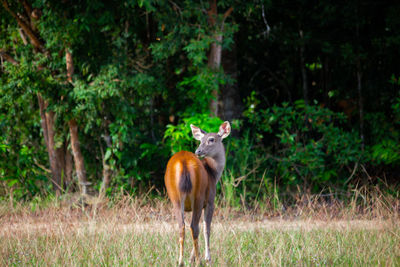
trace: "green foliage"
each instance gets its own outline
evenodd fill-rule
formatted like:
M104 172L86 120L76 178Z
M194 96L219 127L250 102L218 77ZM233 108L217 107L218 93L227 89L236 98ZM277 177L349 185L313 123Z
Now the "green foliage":
M164 138L166 141L166 145L170 150L172 154L173 154L182 150L193 151L194 144L196 143L191 133L190 124L196 125L206 132L217 132L219 128L223 121L217 117L211 117L207 114L197 114L195 116L183 119L183 122L175 126L171 124L167 125L167 130L165 131Z
M263 143L269 147L268 160L272 171L271 175L278 176L283 184L294 185L303 184L317 191L321 186L328 185L334 181L343 183L348 173L347 167L358 161L363 160L360 142L355 131L346 131L343 125L345 121L344 115L316 105L305 105L303 100L298 100L293 106L287 103L264 110L254 111L251 104L246 112L251 123L258 127L255 134L259 142Z
M208 53L210 46L215 40L215 30L208 25L207 18L202 10L204 8L203 3L186 1L182 3L183 7L176 12L178 16L166 17L159 13L155 14L160 18L158 36L158 42L151 43L150 47L152 54L158 62L165 62L180 56L173 71L179 78L176 86L183 100L188 102L187 107L183 112L182 117L189 117L196 113L207 113L209 108L209 103L213 96L212 92L219 90L220 86L229 83L233 81L220 69L211 69L208 65ZM222 46L227 50L232 45L234 33L238 31L238 27L233 23L225 22L224 26ZM162 7L168 10L172 7L169 4ZM179 56L179 52L183 54Z
M400 157L400 131L396 128L395 124L390 123L386 117L385 119L385 114L381 112L370 114L372 113L366 114L366 116L368 129L374 139L371 145L367 147L367 154L369 158L371 163L375 165L395 165L399 163ZM392 106L395 107L396 103Z
M47 176L47 172L41 167L46 155L44 146L42 146L40 134L40 120L37 119L39 113L34 103L36 102L36 93L48 82L43 80L45 76L42 71L41 73L32 72L32 68L28 61L21 60L20 68L10 64L5 64L6 69L10 71L10 75L2 75L0 79L0 194L9 194L18 199L29 199L38 194L41 194L48 191L50 187L50 181Z
M43 173L43 169L36 164L35 159L36 157L34 149L24 145L17 149L7 144L6 140L2 140L0 136L0 157L7 160L0 160L0 182L5 188L3 189L17 199L29 199L38 194L42 193L43 189L49 189L48 185L49 181L47 177Z
M389 139L385 139L383 140L371 147L371 157L375 164L394 164L399 162L400 158L400 145L398 141L398 140Z
M229 119L236 133L226 140L227 163L220 189L229 204L237 205L250 199L262 199L263 195L273 196L288 187L303 186L305 190L317 191L326 186L343 186L357 162L378 176L391 174L390 180L396 182L400 159L400 123L399 72L398 64L400 37L399 4L389 1L384 4L362 1L344 3L299 1L294 4L289 1L217 1L216 25L212 26L208 11L210 7L207 1L141 1L110 2L98 0L77 2L49 0L31 0L32 7L39 11L39 18L29 21L45 49L41 51L23 39L17 21L5 8L0 7L0 154L0 176L5 186L2 192L13 190L16 197L29 198L49 190L49 161L44 140L37 96L41 95L48 105L44 111L54 113L55 148L70 146L68 121L73 118L78 124L79 139L88 179L97 189L101 187L103 162L111 168L112 176L109 193L124 190L135 192L153 186L162 191L162 177L168 157L179 150L193 150L196 145L190 132L191 123L207 131L216 131L223 120ZM222 34L222 65L219 69L210 68L208 54L217 34ZM221 119L210 116L210 102L215 96L215 92L219 93L217 101L222 104ZM67 82L66 51L72 52L74 68L73 82ZM23 16L27 13L21 1L8 1L11 12ZM303 101L305 88L308 88L308 105ZM234 11L226 18L223 13L232 7ZM19 63L8 62L7 55ZM355 170L355 176L364 176Z

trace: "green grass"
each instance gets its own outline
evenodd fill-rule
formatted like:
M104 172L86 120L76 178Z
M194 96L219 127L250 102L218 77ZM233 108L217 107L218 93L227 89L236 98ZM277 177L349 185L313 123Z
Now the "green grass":
M364 197L364 203L359 203L355 200L346 205L339 201L324 202L317 198L307 197L284 210L277 210L272 207L239 210L228 206L222 206L218 202L212 226L211 241L211 255L213 266L400 266L400 229L399 200L385 198L381 195L370 199ZM0 201L0 266L176 266L178 254L178 235L176 222L171 213L170 203L166 200L155 200L126 196L114 201L94 202L85 209L72 201L55 199L49 202L25 203ZM185 252L185 265L190 266L188 260L192 245L189 228L186 226ZM204 240L201 232L200 237L200 248L203 257ZM189 220L191 214L186 214L186 225L190 225Z
M344 221L328 222L308 220L294 221L273 221L255 222L230 220L225 222L220 220L213 224L211 243L211 253L214 266L362 266L371 265L400 266L400 229L396 222L382 221ZM41 222L22 221L3 225L0 234L0 264L4 266L149 266L173 266L177 264L178 245L176 228L174 222L150 221L145 223L137 221L128 223L116 220L98 219L84 222L57 221ZM189 265L188 260L192 244L187 228L185 253L186 265ZM201 248L203 248L203 240L201 235Z

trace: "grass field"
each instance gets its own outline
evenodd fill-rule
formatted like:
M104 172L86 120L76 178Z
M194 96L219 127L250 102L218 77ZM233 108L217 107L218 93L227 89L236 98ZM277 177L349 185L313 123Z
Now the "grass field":
M175 222L168 210L168 203L163 203L156 207L148 205L125 204L93 211L82 210L78 208L50 207L34 211L28 208L11 211L4 206L0 210L0 265L5 266L176 266L178 251L178 236ZM270 218L239 213L231 217L232 211L217 209L215 219L212 225L211 244L212 262L214 266L369 266L373 265L388 266L400 266L400 223L397 216L383 218L359 219L355 220L342 218L320 220L314 216L293 217L285 219L281 217ZM188 260L192 245L187 227L185 249L186 266L190 264ZM201 250L203 253L203 241L201 233Z

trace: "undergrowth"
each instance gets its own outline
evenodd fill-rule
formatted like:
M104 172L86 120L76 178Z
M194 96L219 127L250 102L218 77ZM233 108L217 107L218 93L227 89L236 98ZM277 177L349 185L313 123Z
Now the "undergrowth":
M294 265L298 266L373 265L398 266L400 262L399 197L374 189L362 187L348 195L337 198L333 192L315 195L297 194L282 196L276 195L260 197L258 201L250 204L243 201L237 206L231 206L222 196L217 199L211 235L211 249L212 261L215 266L271 266ZM0 265L7 266L83 266L176 266L178 251L178 233L175 219L172 214L169 201L164 197L155 197L150 193L136 198L122 192L111 199L84 198L76 195L65 195L61 197L38 198L29 202L16 202L8 199L0 201ZM189 265L188 259L191 249L190 231L186 231L185 264ZM185 214L186 226L190 225L190 213ZM204 239L201 233L200 238L202 252Z

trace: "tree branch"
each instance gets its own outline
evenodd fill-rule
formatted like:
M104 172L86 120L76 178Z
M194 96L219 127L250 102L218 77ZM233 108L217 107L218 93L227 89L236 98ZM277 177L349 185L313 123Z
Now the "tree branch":
M216 22L217 10L217 5L216 0L210 0L210 9L207 11L208 15L209 22L211 26L215 26Z
M5 60L11 63L16 66L17 65L19 65L19 62L16 60L5 51L6 50L0 49L0 57Z
M270 27L267 21L265 16L265 12L263 2L262 5L262 15L264 23L266 27L266 30L263 32L264 36L264 37L268 37L270 32Z
M25 0L19 0L19 1L23 6L26 12L26 13L30 19L31 20L32 20L31 16L32 12L32 8L30 4Z
M234 10L233 7L231 7L224 13L223 18L223 23L226 19L233 11Z
M168 1L172 4L174 11L175 11L181 16L182 16L182 12L180 7L174 2L170 0Z
M72 77L74 72L74 68L72 55L69 49L67 47L66 52L66 59L67 77L67 81L71 83L72 83Z
M40 94L41 93L37 93L38 100L40 112L41 119L41 123L46 146L49 151L48 130L48 129L46 121L46 110L48 105L49 104L45 102Z
M2 0L2 4L5 9L10 13L10 15L14 17L19 25L24 31L28 36L30 39L30 41L35 48L42 52L44 52L44 45L42 41L38 38L30 26L25 23L23 19L22 19L15 13L10 9L8 4L7 1L8 0Z
M28 44L28 42L25 35L24 30L23 32L22 28L19 28L18 31L22 40L25 46L26 45Z

